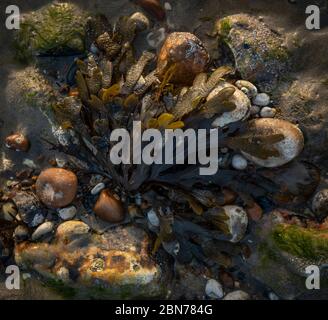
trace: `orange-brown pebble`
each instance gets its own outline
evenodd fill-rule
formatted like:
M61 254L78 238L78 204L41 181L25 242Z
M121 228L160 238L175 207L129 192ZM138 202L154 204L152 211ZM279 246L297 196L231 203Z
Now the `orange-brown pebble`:
M236 193L229 189L225 188L224 189L223 187L222 192L224 196L224 205L233 204L235 201L237 197Z
M258 221L262 218L263 212L262 208L255 202L252 205L252 206L246 208L246 211L249 217L254 221Z
M112 223L117 223L123 221L125 217L124 209L122 205L121 201L117 200L113 195L108 189L106 189L101 192L99 197L93 209L96 215L103 220Z
M41 172L36 182L36 192L39 199L47 206L51 208L61 208L66 206L70 204L74 199L76 195L77 191L78 184L78 180L75 174L71 171L65 169L59 168L50 168Z
M10 149L14 149L12 150L27 152L30 146L29 140L24 135L20 133L16 133L16 134L11 135L6 138L5 141L6 146Z
M173 76L170 81L176 83L188 85L191 85L196 75L202 72L206 71L209 61L209 55L202 43L195 35L185 32L174 32L167 37L161 49L158 57L157 66L159 77L162 79L169 69L172 67Z
M79 92L75 87L74 89L70 89L69 93L67 94L71 97L78 97L79 96Z
M137 2L136 3L146 11L156 17L156 19L160 20L160 21L164 20L166 16L165 11L161 4L159 0L137 0Z

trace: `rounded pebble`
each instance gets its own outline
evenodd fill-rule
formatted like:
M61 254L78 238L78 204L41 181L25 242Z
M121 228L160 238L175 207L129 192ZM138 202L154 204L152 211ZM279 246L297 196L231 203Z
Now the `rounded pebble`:
M28 238L29 234L28 228L27 227L23 225L20 225L16 227L14 231L14 238L17 240L24 240Z
M277 112L275 108L265 107L263 107L260 112L261 117L264 118L274 118L276 114L276 112Z
M59 215L62 220L70 220L74 218L77 212L77 211L76 207L72 206L69 207L61 209L58 211Z
M91 190L91 194L94 195L98 194L99 193L104 189L105 189L105 184L101 182L102 183L99 183Z
M239 155L234 155L232 159L232 167L237 170L244 170L246 169L248 164L246 159L243 156Z
M54 227L54 223L52 222L46 222L42 224L33 232L31 239L32 237L32 241L38 240L39 239L43 236L53 231Z
M224 300L249 300L250 298L249 294L243 291L239 290L228 293L223 299Z
M155 211L156 210L150 209L152 210L148 211L147 215L148 221L151 225L155 227L159 227L160 223L160 221Z
M209 298L214 299L222 299L224 295L223 289L222 286L219 282L214 279L209 279L206 284L205 291L206 294Z
M73 201L75 197L77 192L78 182L76 175L71 171L60 168L50 168L42 171L38 178L36 182L36 191L37 195L41 201L47 206L53 208L60 208L64 207L68 205Z
M264 93L259 93L261 94L257 94L253 100L253 103L258 106L264 106L262 107L269 105L270 101L270 96L268 94Z
M259 113L261 109L259 106L253 105L250 107L250 111L251 115L255 115Z
M316 193L312 201L312 209L319 217L320 218L326 218L324 217L328 216L328 189L323 189Z

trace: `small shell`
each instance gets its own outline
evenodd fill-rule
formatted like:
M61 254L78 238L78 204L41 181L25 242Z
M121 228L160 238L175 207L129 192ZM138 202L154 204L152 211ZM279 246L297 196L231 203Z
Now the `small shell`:
M246 95L242 91L228 83L225 82L220 84L211 92L207 98L207 102L208 101L214 98L218 93L220 91L224 88L231 86L236 89L233 95L229 100L231 102L235 104L236 108L230 112L226 112L221 115L217 118L216 118L212 124L213 127L223 127L231 123L240 121L244 120L249 116L249 112L251 105L250 101Z
M250 82L245 80L238 80L235 84L238 89L239 87L240 91L242 88L246 88L248 92L248 94L250 98L254 97L258 94L258 90L256 86Z

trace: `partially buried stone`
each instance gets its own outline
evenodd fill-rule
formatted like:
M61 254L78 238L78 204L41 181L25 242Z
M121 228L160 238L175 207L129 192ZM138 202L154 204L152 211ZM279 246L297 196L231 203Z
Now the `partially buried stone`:
M103 220L112 223L116 223L120 222L124 220L125 214L124 209L120 200L117 200L111 192L107 189L101 192L99 197L95 205L93 211L94 209L95 214Z
M312 209L319 218L319 219L323 219L327 217L328 215L328 189L323 189L316 193L313 199L312 204Z
M224 300L249 300L250 298L249 294L243 291L239 290L228 293L223 299Z
M76 214L77 210L76 207L72 206L69 207L60 209L58 212L60 217L64 220L68 220L73 219Z
M66 206L72 202L76 196L78 183L76 175L71 171L60 168L52 168L42 171L36 182L36 191L37 195L42 202L47 206L53 208L61 208Z
M261 109L260 114L262 118L274 118L277 112L275 108L265 107Z
M209 279L206 284L205 291L206 294L209 298L214 299L222 299L224 295L222 286L219 282L214 279Z
M206 71L210 59L209 55L202 42L193 34L185 32L174 32L167 37L162 47L158 56L157 67L160 78L164 78L167 72L171 72L171 77L170 81L181 84L191 84L197 74Z
M27 191L20 191L15 194L13 200L17 207L19 215L23 222L27 224L30 227L35 227L41 224L44 220L46 213L40 205L40 203L34 193Z

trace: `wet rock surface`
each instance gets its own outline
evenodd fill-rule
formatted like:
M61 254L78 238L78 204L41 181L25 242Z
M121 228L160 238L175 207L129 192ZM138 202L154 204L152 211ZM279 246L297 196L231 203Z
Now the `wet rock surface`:
M324 68L325 44L325 29L316 33L304 32L303 8L285 3L273 4L268 12L267 2L256 1L251 3L226 2L220 6L217 2L209 1L206 5L197 1L170 1L172 10L167 10L167 26L155 23L151 20L150 32L161 30L160 34L162 39L154 44L153 48L158 49L167 34L173 31L195 32L213 58L217 58L217 40L205 35L217 19L243 11L255 16L264 15L259 20L264 20L270 28L278 27L279 31L275 36L258 21L251 19L245 24L234 26L237 35L244 39L252 39L248 29L242 30L248 24L255 23L269 38L274 37L274 48L277 39L285 39L285 44L293 52L295 61L290 78L280 78L278 90L270 91L277 83L277 75L285 71L289 58L285 61L272 56L273 61L265 61L269 66L269 74L259 68L255 73L262 80L258 83L250 76L259 89L258 93L269 92L270 99L268 107L276 109L276 117L298 124L305 137L305 148L300 157L316 164L321 170L321 183L323 188L327 188L326 169L328 163L324 149L327 142L326 83ZM321 234L318 236L317 223L324 225L324 213L313 206L312 197L320 179L317 169L294 161L276 170L268 168L264 176L281 186L280 190L274 190L272 198L263 196L256 198L256 203L235 194L229 205L236 202L244 208L248 216L252 237L254 222L262 227L272 208L278 205L294 210L284 213L284 217L295 220L295 213L302 220L292 227L285 227L286 221L280 221L284 226L277 229L272 226L267 228L278 237L275 243L264 231L262 241L255 240L255 244L267 241L274 249L267 251L251 247L251 260L247 260L254 268L252 275L270 289L264 293L250 280L241 280L242 286L249 285L257 290L256 298L304 298L320 297L320 293L304 292L304 268L309 263L323 263L310 256L320 254L325 246ZM0 166L5 171L0 180L6 181L12 175L11 170L24 168L28 165L35 170L34 174L39 174L41 168L49 166L46 162L52 153L43 141L36 139L42 130L51 135L64 137L57 127L48 123L50 106L53 101L49 98L52 94L45 80L49 76L42 70L37 70L31 67L18 71L8 67L10 82L5 95L10 104L3 107L8 112L1 117L5 124L0 136L3 141L18 126L14 132L19 132L22 125L32 140L31 148L27 154L17 153L7 150L2 151ZM72 297L74 291L61 284L75 279L67 260L57 267L50 252L60 236L51 233L41 242L35 242L38 251L32 251L32 243L24 243L33 265L32 272L34 278L36 272L56 281L46 281L49 285ZM206 298L205 289L208 280L213 278L222 283L227 298L236 283L228 286L217 274L196 267L196 271L184 270L173 293L178 298L185 297L196 299ZM50 218L55 220L55 230L59 221L58 212L42 213L41 216L31 210L24 222L31 228L29 234L25 228L18 228L16 234L17 243L29 239L37 226ZM74 234L78 234L77 238L91 234L90 225L104 233L104 228L89 222L95 217L90 213L83 216L90 226L82 225L76 220L70 227L60 223L57 233L66 234L68 239L75 239ZM98 9L106 14L112 21L123 13L129 15L140 9L125 0L118 3L98 3ZM228 251L235 257L239 254L238 245L233 250L226 244L219 250L215 250L214 257L222 267L231 264L227 257L218 253ZM31 290L27 290L26 297L54 297L34 284ZM251 87L233 84L252 101L255 95ZM235 49L242 53L241 57L247 62L247 54L254 48L246 44L243 48L237 45ZM104 259L96 257L91 269L97 270L102 268ZM258 60L253 59L249 65L240 63L239 70L247 72ZM117 294L103 293L87 293L88 297L111 297ZM182 246L181 254L186 261L192 249ZM119 231L110 227L106 234L112 232L116 234L131 227L119 227ZM263 108L259 106L250 118L257 117L263 114ZM231 166L230 149L224 151L227 159L227 167ZM311 245L305 250L300 240L306 238ZM254 169L252 161L248 161L246 172ZM207 252L215 246L210 242L203 249ZM193 12L195 23L190 27L190 12ZM138 46L147 46L146 41L137 39ZM81 7L93 10L93 5L84 3ZM257 195L257 185L251 185L253 195ZM176 246L164 245L169 250L177 251ZM40 154L46 154L46 160L37 159ZM73 219L82 219L79 210ZM140 208L137 207L135 215L140 217ZM78 283L78 289L89 287ZM248 232L242 244L248 241ZM38 222L31 224L36 215ZM21 249L19 254L23 255L24 249L16 246ZM304 251L311 253L304 258ZM84 193L90 194L91 187ZM278 71L272 77L272 70ZM38 269L40 260L43 265ZM156 14L149 18L157 18ZM36 124L34 118L40 120ZM247 292L249 288L241 288ZM156 220L155 228L159 226ZM2 247L4 242L0 238Z
M37 243L33 244L26 242L18 244L15 249L15 259L17 264L25 269L36 271L41 275L46 283L53 284L59 292L64 292L70 288L74 298L74 293L81 298L99 298L104 299L123 298L160 297L164 295L163 286L164 275L159 265L152 260L148 254L149 240L142 230L134 227L118 228L105 233L101 235L91 234L88 227L83 222L75 221L67 221L58 227L55 237L51 243ZM64 268L68 270L67 277L62 276L65 272Z

